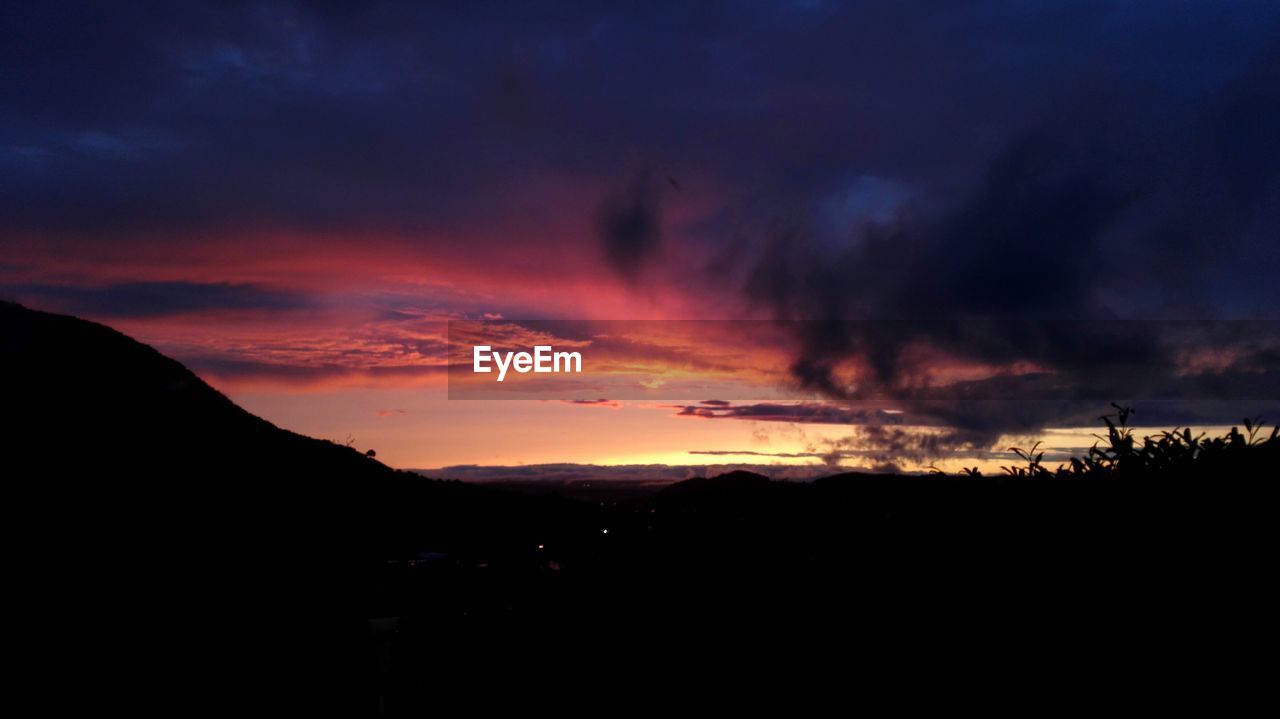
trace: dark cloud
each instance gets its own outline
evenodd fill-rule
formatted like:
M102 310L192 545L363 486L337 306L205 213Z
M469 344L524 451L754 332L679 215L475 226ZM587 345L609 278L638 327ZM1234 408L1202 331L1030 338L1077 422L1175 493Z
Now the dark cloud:
M967 456L990 447L1006 434L1026 434L1039 430L1054 421L1063 422L1068 426L1088 426L1099 424L1098 415L1107 404L1096 402L1013 400L958 401L954 400L893 402L893 409L886 409L882 403L835 401L788 404L758 403L711 408L694 405L678 406L680 416L703 418L849 426L849 434L805 454L833 466L850 457L888 463L895 458L916 461L930 461L953 456Z
M583 400L585 399L576 399L572 400L561 400L569 404L596 407L617 408L621 405L616 401L605 399Z
M644 262L653 258L659 249L661 234L660 190L651 171L646 169L634 172L622 189L605 199L600 211L599 230L606 259L614 269L626 279L634 281Z
M747 296L780 318L793 320L798 344L792 373L800 386L830 397L903 396L920 387L938 356L1005 367L1028 363L1053 377L1061 397L1179 396L1180 385L1193 396L1225 398L1233 393L1246 398L1275 397L1275 348L1269 344L1240 353L1235 366L1190 378L1178 363L1180 351L1221 349L1253 338L1206 332L1197 337L1174 324L1111 322L1116 318L1235 316L1275 319L1280 252L1259 237L1280 218L1280 143L1259 129L1280 125L1280 94L1274 81L1279 47L1251 57L1238 77L1190 106L1116 109L1088 90L992 157L979 181L956 202L925 202L899 208L892 220L867 222L844 238L824 237L812 222L790 223L763 240L744 277ZM984 398L1036 399L1036 378L1019 386L1007 379L987 383ZM963 409L950 413L960 430L988 428L965 424L974 414ZM1258 385L1258 371L1270 374ZM850 322L859 319L903 322Z
M717 456L729 456L734 455L768 457L779 458L814 458L820 456L814 453L802 452L765 452L753 450L692 450L687 453L694 455Z
M929 2L818 4L651 3L622 6L569 2L550 4L294 3L265 0L240 3L7 5L1 25L0 119L0 228L105 235L140 228L170 232L178 242L190 231L254 221L308 228L360 226L407 230L469 226L529 208L523 192L551 172L606 176L636 152L665 168L697 170L768 206L843 193L857 177L875 177L952 192L1010 136L1081 86L1114 87L1112 102L1082 102L1096 114L1125 115L1138 106L1187 105L1221 86L1272 35L1280 10L1262 5L1181 4L1177 11L1073 2L1047 3L1030 13L1019 3L954 4ZM615 263L645 255L653 200L641 186L627 189L614 209L615 242Z
M886 423L892 424L901 422L901 417L898 413L874 407L868 408L844 405L839 403L817 402L787 404L781 403L760 403L733 405L727 402L716 401L714 405L708 406L706 401L698 405L676 405L677 415L710 419L730 419L784 422L853 425L857 424Z
M832 449L824 452L803 452L797 453L775 452L765 452L750 450L706 450L690 451L689 454L711 456L747 456L783 459L806 459L819 460L828 472L845 472L849 471L882 474L902 474L901 468L892 462L881 461L869 467L864 462L878 453L876 451ZM864 466L847 466L843 463L849 460L862 461ZM809 469L813 476L821 476L822 473Z
M699 418L848 426L848 434L798 456L811 456L833 465L848 458L883 462L908 460L918 463L958 457L971 457L998 446L999 441L1011 436L1033 436L1046 427L1102 427L1102 417L1116 412L1108 401L1022 398L1015 397L960 400L896 400L891 402L833 401L788 404L758 403L709 408L696 405L677 405L679 416ZM1250 399L1137 400L1124 402L1135 410L1130 423L1141 427L1212 426L1237 424L1245 418L1280 418L1280 398L1261 396Z
M257 310L277 312L312 308L315 303L305 295L255 284L172 282L133 282L94 287L36 284L13 286L0 289L20 301L71 314L118 318L152 317L193 313L212 310Z

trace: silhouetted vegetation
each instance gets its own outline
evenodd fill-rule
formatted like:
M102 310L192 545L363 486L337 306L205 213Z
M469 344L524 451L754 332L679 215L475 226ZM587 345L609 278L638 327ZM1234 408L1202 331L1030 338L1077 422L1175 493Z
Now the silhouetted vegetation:
M1138 439L1129 425L1129 418L1135 414L1134 408L1112 404L1116 412L1099 418L1107 430L1105 435L1095 435L1098 440L1085 456L1073 458L1051 470L1043 464L1038 442L1028 450L1010 448L1026 465L1002 467L1007 474L1018 477L1093 478L1122 478L1132 480L1171 480L1231 476L1263 472L1280 465L1280 427L1274 427L1268 435L1259 421L1247 418L1242 421L1244 432L1233 426L1224 437L1209 437L1204 433L1194 434L1190 427L1165 431ZM964 470L965 476L974 476L977 470Z

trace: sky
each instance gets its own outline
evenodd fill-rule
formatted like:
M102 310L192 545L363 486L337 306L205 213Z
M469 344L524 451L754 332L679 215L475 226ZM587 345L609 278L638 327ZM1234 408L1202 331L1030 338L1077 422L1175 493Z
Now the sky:
M1112 389L1148 399L1192 375L1178 401L1139 407L1138 422L1150 428L1188 422L1214 427L1275 407L1280 268L1280 6L1272 2L999 2L293 3L4 3L0 16L0 297L106 323L177 358L247 409L289 429L375 451L391 466L425 468L546 464L724 466L773 464L902 469L1006 462L1009 443L1043 440L1057 452L1083 449ZM595 388L594 400L450 398L448 322L476 320L508 333L536 321L653 321L645 338L620 343L599 330L562 334L631 373ZM735 387L623 396L622 381L728 373ZM960 373L983 395L903 395ZM691 340L675 320L749 321ZM1144 384L1100 387L1100 376Z

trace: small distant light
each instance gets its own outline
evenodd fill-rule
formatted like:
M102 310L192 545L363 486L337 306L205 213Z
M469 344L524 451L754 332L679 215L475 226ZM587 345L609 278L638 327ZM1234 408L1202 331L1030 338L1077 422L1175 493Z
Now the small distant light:
M537 547L537 549L542 550L546 547L545 546L544 544L538 544Z
M602 529L602 534L608 534L609 530L606 528L607 529Z

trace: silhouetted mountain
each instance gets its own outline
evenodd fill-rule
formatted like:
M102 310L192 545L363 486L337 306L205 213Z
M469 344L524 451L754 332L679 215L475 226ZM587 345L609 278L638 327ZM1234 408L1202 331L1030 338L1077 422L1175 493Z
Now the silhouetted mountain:
M771 481L769 477L749 471L737 470L710 477L695 477L675 483L663 489L660 493L667 496L690 495L702 492L724 492L737 490L753 486L765 485Z
M201 474L224 476L225 470L246 469L242 462L250 460L293 474L388 479L393 471L351 449L284 431L238 407L177 362L107 327L74 318L29 310L11 303L0 303L0 356L3 362L3 388L9 403L8 421L22 420L14 428L23 446L33 451L50 451L61 471L93 472L122 463L135 466L134 474L159 479L180 468L184 477ZM181 462L172 467L163 464L171 458Z
M25 602L34 616L45 617L44 629L73 626L43 638L54 674L123 700L167 701L172 708L250 701L266 707L274 697L297 709L308 702L344 706L363 701L365 674L357 657L362 620L342 586L359 579L371 537L363 531L373 485L394 482L397 473L351 449L284 431L242 410L175 361L105 326L1 303L0 308L0 388L5 398L5 434L13 441L10 503L29 527L19 557L32 580ZM284 649L272 656L242 650L276 636ZM127 659L130 671L103 671Z
M764 475L748 471L739 470L729 472L706 478L706 481L710 483L757 483L770 481L770 478Z

